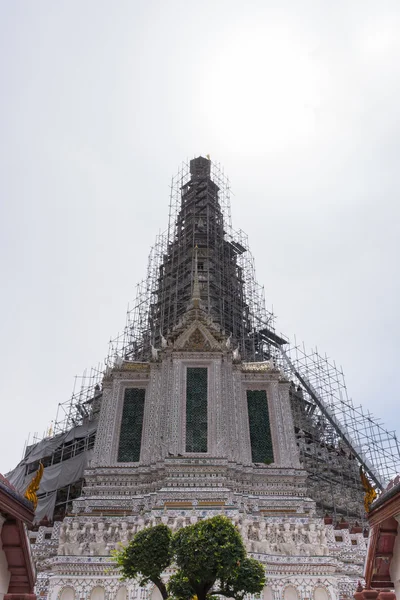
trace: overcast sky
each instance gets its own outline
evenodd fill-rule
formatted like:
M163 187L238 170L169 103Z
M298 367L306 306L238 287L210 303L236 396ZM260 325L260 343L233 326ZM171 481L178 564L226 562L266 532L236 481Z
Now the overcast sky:
M277 329L323 351L343 366L350 396L381 418L391 428L400 431L397 371L399 363L399 285L400 7L399 1L248 1L88 1L0 1L0 141L1 347L0 472L6 472L20 460L27 435L47 430L59 404L70 396L75 375L104 359L109 338L124 326L127 303L135 297L135 284L145 276L147 256L156 234L167 226L169 185L182 160L203 154L222 164L232 183L232 224L247 231L260 283L265 285L267 304L277 313Z

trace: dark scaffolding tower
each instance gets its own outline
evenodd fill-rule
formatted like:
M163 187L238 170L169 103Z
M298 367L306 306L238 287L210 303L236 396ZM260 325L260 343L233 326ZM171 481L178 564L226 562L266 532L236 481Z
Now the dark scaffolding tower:
M208 159L200 157L190 161L190 180L181 187L181 207L176 219L174 239L169 244L160 266L157 284L150 306L150 330L153 335L152 345L159 346L161 334L166 337L177 325L187 308L192 294L194 259L194 249L197 248L198 264L198 273L201 299L209 314L227 336L231 336L232 342L239 346L243 355L247 355L250 350L251 324L249 318L249 307L245 299L243 272L236 258L247 250L240 243L227 240L224 225L224 218L219 201L219 187L211 178L211 163Z

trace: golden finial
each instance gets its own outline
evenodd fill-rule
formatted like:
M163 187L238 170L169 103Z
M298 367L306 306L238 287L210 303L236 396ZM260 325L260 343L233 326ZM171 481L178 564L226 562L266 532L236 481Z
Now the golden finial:
M211 161L210 154L207 154L206 157L209 161L210 159Z
M37 492L39 489L41 479L42 479L44 468L43 464L40 461L38 470L29 484L25 492L24 497L30 501L33 505L35 511L38 503Z
M366 513L369 513L372 502L376 499L377 495L376 491L369 481L366 475L361 466L360 467L360 476L363 487L365 492L364 501L364 506Z

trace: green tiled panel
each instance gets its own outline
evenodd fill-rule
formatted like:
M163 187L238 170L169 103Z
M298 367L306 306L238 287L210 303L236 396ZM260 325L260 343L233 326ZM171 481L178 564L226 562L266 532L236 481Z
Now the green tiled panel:
M145 389L133 388L129 388L125 390L123 410L120 433L118 456L118 462L137 462L140 460L141 440L143 423L145 394Z
M208 391L207 378L208 368L187 368L186 403L186 452L207 452L207 397Z
M270 463L274 460L269 418L267 396L265 390L247 390L247 399L252 458L253 463Z

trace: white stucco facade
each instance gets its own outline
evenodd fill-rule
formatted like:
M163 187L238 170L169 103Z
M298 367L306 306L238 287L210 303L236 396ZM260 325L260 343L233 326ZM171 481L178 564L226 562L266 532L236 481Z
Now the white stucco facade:
M265 600L335 600L350 594L361 576L366 543L362 533L351 534L348 530L337 531L316 515L315 504L306 494L306 474L300 466L289 400L289 384L272 362L246 363L233 358L226 339L200 308L191 308L177 331L172 333L165 348L149 363L124 362L108 374L103 383L103 399L93 461L85 473L86 484L83 496L74 502L73 514L53 528L46 555L45 527L36 537L35 552L41 552L38 589L51 600L123 600L124 595L132 599L154 599L158 592L151 586L142 590L135 584L122 585L112 568L110 552L119 543L126 544L138 530L162 522L174 531L186 525L217 514L225 514L239 528L249 553L264 563L268 580L264 595ZM207 368L207 453L188 453L185 446L186 370L191 367ZM125 391L132 388L145 389L145 398L139 462L117 462ZM274 460L268 464L252 463L252 451L246 395L248 390L265 390Z

